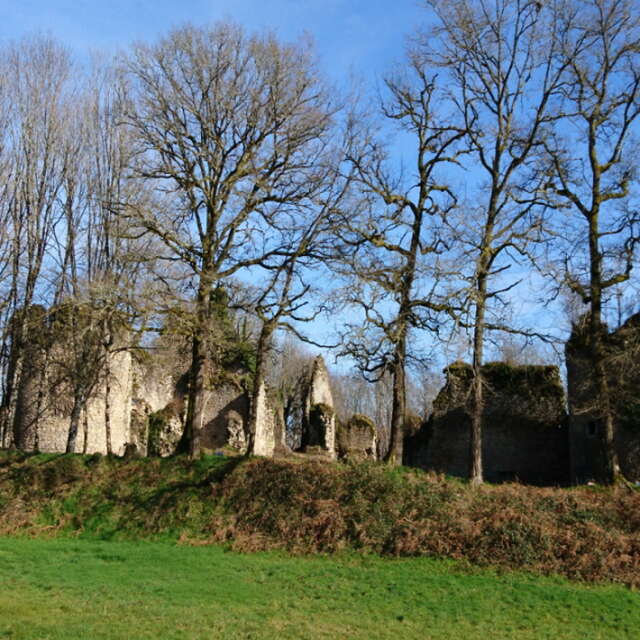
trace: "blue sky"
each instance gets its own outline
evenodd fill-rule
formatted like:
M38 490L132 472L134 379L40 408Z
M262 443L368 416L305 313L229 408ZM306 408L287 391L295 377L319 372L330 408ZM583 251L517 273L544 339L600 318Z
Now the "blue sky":
M402 58L406 35L424 21L427 13L418 0L292 0L0 0L0 43L34 32L47 32L61 40L75 52L82 55L93 49L116 50L135 40L150 40L174 26L188 22L204 24L223 19L231 19L243 25L249 30L273 29L285 40L295 39L306 30L314 36L323 66L336 80L352 69L365 76L378 75L388 69L392 61Z
M316 42L321 65L334 81L346 81L352 71L370 86L396 63L402 60L407 37L424 25L428 18L428 12L419 0L263 0L0 0L0 45L33 33L44 32L56 37L77 55L83 57L93 50L114 52L137 40L153 40L173 27L188 22L198 25L229 19L241 24L249 31L272 29L284 40L294 40L305 32L310 33ZM398 160L408 152L397 138ZM521 299L519 303L521 307L531 308L533 301Z
M371 88L380 76L403 58L407 36L425 22L427 11L419 0L275 0L0 0L0 45L36 33L50 34L60 41L82 60L95 50L114 53L137 40L152 41L172 28L188 22L201 25L229 19L242 25L249 31L274 30L282 40L294 40L308 32L315 41L321 67L336 83L345 84L353 73Z

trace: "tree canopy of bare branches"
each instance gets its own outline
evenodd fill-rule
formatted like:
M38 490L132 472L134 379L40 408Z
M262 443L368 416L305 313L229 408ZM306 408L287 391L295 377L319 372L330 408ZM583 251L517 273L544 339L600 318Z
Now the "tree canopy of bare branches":
M195 282L190 398L186 430L191 455L199 454L207 355L207 332L212 321L211 296L215 287L241 270L263 263L287 250L287 230L321 187L334 110L327 88L320 78L308 46L280 44L272 35L248 37L239 26L221 23L209 28L185 27L174 31L154 45L138 45L123 61L123 99L127 104L124 119L136 139L136 174L155 183L157 189L165 194L164 207L138 211L136 222L143 232L155 234L168 249L167 259L187 265Z
M560 214L555 226L558 240L554 245L559 266L555 274L558 284L566 286L588 308L588 331L597 410L602 428L602 437L607 466L606 479L610 483L619 479L621 473L614 446L613 403L606 368L606 332L603 316L610 293L630 279L636 258L636 251L640 238L636 164L639 147L635 128L640 114L640 21L635 4L624 0L576 0L565 4L561 17L562 47L556 52L565 71L562 87L562 115L545 141L547 183L546 187Z

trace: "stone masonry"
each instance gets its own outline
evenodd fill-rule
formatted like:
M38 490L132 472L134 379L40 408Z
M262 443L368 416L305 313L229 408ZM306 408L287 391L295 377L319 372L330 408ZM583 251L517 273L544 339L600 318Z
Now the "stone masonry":
M308 379L308 384L304 401L304 410L302 440L302 450L318 450L326 452L330 458L335 459L336 455L336 422L333 398L328 371L322 356L317 356L313 362Z
M518 480L534 484L565 484L568 480L568 442L563 390L557 366L511 366L504 363L490 363L483 367L485 383L485 407L483 415L483 434L482 451L485 478L490 481ZM472 374L470 365L458 362L445 369L446 383L434 402L433 414L405 447L405 464L463 477L468 476L470 460L470 422L468 411Z
M375 425L369 417L361 414L355 414L344 424L339 426L337 432L337 449L339 458L345 460L354 460L358 461L369 460L376 460L377 456L377 437Z
M613 399L614 427L614 446L617 453L622 471L626 478L635 481L640 481L640 313L628 319L618 330L606 334L605 340L606 356L606 367ZM576 483L602 479L605 465L603 454L603 434L595 403L597 398L594 390L589 355L589 345L585 326L586 318L582 318L574 328L565 350L567 363L569 410L569 423L571 458L571 480Z

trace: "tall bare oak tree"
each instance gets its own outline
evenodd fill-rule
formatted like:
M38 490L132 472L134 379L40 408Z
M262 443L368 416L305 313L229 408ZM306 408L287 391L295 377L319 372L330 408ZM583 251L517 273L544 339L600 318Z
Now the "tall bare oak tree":
M331 130L333 108L326 86L320 80L308 44L282 45L272 35L248 37L238 25L218 24L211 28L186 27L173 31L154 45L137 45L123 63L127 110L125 121L136 137L137 174L154 182L157 188L166 192L168 209L139 213L137 224L163 241L172 260L184 263L193 275L195 292L188 411L185 430L191 456L199 455L207 367L213 365L207 355L207 337L212 318L212 293L222 280L281 251L269 230L277 229L283 218L313 196L317 188L317 168Z

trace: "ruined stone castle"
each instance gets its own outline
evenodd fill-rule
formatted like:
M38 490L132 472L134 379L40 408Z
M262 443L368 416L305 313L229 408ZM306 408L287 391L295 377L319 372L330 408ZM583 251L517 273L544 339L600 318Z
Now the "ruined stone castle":
M177 337L162 339L144 349L134 344L129 332L116 330L106 349L98 335L102 327L94 327L89 313L77 308L72 319L67 309L47 312L40 306L28 310L27 334L23 343L15 345L11 360L17 383L11 406L3 408L2 446L46 452L66 451L74 406L81 402L74 451L85 453L113 453L121 456L127 451L136 451L139 455L168 456L175 452L182 437L186 415L188 391L188 351ZM293 404L300 410L296 416L286 416L283 401L263 383L256 396L256 429L253 435L255 454L269 457L304 454L331 460L338 458L336 418L328 370L319 355L300 374ZM207 382L201 442L204 450L245 453L249 438L251 373L241 359L232 358ZM340 431L346 446L342 458L359 456L358 446L375 451L375 432L367 442L355 428L356 444L351 443L348 426ZM79 390L82 361L90 359L94 367L82 377L84 387ZM77 335L71 348L68 332L71 319ZM287 430L297 431L297 440L288 437ZM89 354L82 340L92 347Z
M517 480L529 483L550 485L583 482L601 477L603 468L600 426L597 418L584 329L578 324L566 346L568 388L565 392L557 366L485 364L482 373L486 387L483 420L483 462L486 480L495 482ZM336 418L329 374L321 356L316 357L299 376L293 410L273 391L263 384L256 398L256 433L249 434L251 373L241 361L230 361L207 387L202 437L203 450L243 453L252 434L255 455L274 457L304 455L324 459L376 460L378 446L376 425L366 416L356 415L341 424ZM74 451L88 453L137 451L140 455L167 456L175 452L183 433L188 389L185 359L174 347L141 350L127 345L127 334L120 333L101 354L104 373L93 381L84 398ZM74 401L73 376L64 373L70 366L64 335L56 340L28 339L12 366L21 373L13 405L4 408L3 447L13 444L23 450L65 451ZM433 403L433 411L426 421L405 430L404 464L463 477L469 472L470 424L468 413L472 374L469 364L457 361L445 369L446 382ZM607 337L611 386L615 388L616 446L625 477L640 481L640 313ZM36 324L43 311L34 310Z
M524 365L516 366L498 362L484 365L485 402L483 414L482 448L484 475L487 480L497 482L516 479L528 483L547 485L582 483L605 478L605 465L603 457L603 428L598 418L584 319L576 325L566 346L567 393L562 384L558 366ZM433 403L433 410L428 421L405 435L404 464L463 477L467 476L470 462L470 422L468 409L471 392L472 371L469 364L457 362L445 368L446 382ZM617 330L606 335L608 379L614 400L615 447L625 478L640 481L640 314L636 314Z
M558 484L568 482L569 463L568 459L569 445L564 393L557 366L514 366L503 363L490 363L483 366L482 374L486 386L483 419L482 453L485 479L493 482L517 480L529 483L544 484ZM434 401L432 416L414 435L407 437L405 449L405 464L463 477L467 475L470 463L470 420L467 409L471 392L472 370L469 364L456 362L445 369L446 383Z

